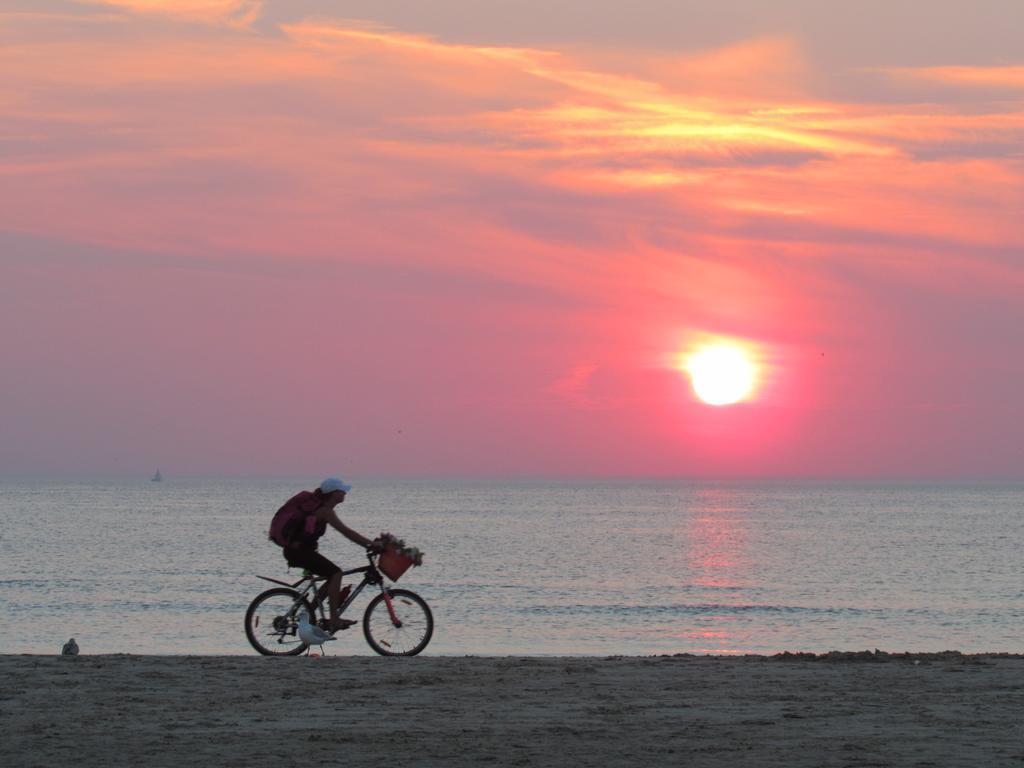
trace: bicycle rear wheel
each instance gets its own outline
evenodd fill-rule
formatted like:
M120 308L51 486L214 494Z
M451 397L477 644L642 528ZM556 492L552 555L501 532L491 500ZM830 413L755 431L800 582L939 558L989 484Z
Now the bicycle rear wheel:
M302 654L309 647L298 637L298 622L304 612L308 615L310 623L316 623L313 607L303 600L299 592L288 588L273 588L258 595L249 606L245 615L245 632L250 643L260 654L274 656L292 656Z
M431 611L425 600L409 590L399 589L387 589L398 624L393 621L383 593L376 596L368 605L363 618L364 635L371 648L380 655L391 656L413 656L421 652L428 644L432 636L434 624Z

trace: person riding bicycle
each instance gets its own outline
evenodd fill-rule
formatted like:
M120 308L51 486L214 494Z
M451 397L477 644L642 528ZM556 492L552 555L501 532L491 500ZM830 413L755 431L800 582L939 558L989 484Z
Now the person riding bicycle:
M335 477L325 479L315 491L302 491L287 501L276 514L271 525L270 538L281 545L288 567L300 567L328 579L326 586L329 602L330 617L327 629L332 632L349 627L357 622L340 618L342 569L318 552L318 541L329 525L353 542L375 552L383 551L380 543L369 539L345 525L336 514L335 507L344 502L351 485Z

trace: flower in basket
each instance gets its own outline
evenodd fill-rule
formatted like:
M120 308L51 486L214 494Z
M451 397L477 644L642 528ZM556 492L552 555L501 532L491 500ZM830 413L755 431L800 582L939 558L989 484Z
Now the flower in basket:
M378 539L386 550L393 550L412 561L413 566L420 566L423 561L423 554L418 548L412 547L408 547L403 540L388 532L382 532Z
M423 559L423 554L418 548L414 547L402 549L404 555L412 560L414 566L418 566L422 565Z

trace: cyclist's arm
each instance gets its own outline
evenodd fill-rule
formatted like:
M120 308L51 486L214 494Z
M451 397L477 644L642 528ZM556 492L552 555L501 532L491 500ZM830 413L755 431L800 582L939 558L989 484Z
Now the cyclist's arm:
M325 510L323 518L334 528L351 541L366 548L373 546L374 542L345 525L339 518L334 510Z

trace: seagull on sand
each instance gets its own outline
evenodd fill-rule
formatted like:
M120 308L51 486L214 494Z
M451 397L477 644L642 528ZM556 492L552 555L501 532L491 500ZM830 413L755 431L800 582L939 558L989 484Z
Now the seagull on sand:
M74 638L72 638L62 646L61 654L74 656L79 654L79 647Z
M310 624L308 614L303 613L299 620L298 629L298 634L300 639L309 646L316 645L320 646L321 652L323 652L323 643L337 639L322 628Z

